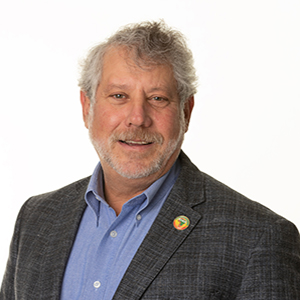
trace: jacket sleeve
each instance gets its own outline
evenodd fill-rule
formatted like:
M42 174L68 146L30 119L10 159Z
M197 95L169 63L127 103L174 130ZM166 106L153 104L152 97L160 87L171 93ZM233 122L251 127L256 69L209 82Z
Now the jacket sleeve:
M22 213L24 209L24 205L20 211L18 217L16 221L14 232L10 246L9 256L8 259L2 283L0 294L0 300L14 300L15 298L14 288L15 284L16 268L16 264L18 256L19 232L20 234L20 225L22 217Z
M239 300L270 300L300 300L300 239L298 230L293 224L286 220L282 219L268 227L262 235L256 246L249 256L248 263L239 292L236 299Z

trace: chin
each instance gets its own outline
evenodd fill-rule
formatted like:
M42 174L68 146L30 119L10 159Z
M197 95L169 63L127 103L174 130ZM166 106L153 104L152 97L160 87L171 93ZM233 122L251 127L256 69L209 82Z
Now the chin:
M163 159L157 159L145 165L145 164L137 162L133 160L129 162L125 163L123 162L119 162L113 159L113 157L105 157L105 156L101 158L112 168L120 175L128 179L139 179L147 177L154 174L158 172L163 168L166 163L164 163Z

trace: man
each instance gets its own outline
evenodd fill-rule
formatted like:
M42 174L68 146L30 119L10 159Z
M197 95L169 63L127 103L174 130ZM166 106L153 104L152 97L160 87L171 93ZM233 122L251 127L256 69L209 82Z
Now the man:
M191 53L180 33L169 28L162 23L148 22L126 27L92 50L83 65L82 74L80 81L83 118L100 161L91 178L86 178L56 191L31 198L23 205L17 220L6 271L3 281L0 299L121 299L265 299L300 299L300 244L299 233L293 224L257 203L253 202L219 182L198 170L181 150L184 133L188 130L196 89L196 77Z

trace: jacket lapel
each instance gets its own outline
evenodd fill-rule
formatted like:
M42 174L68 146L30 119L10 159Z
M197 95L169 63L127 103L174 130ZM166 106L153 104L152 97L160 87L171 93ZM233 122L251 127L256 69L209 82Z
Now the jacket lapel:
M135 299L139 299L176 250L183 242L200 220L201 216L198 212L194 211L192 207L204 201L204 197L203 182L201 174L198 170L189 160L183 152L180 156L181 164L181 172L170 194L141 245L126 272L113 298L114 300ZM184 230L177 230L173 225L173 220L179 216L186 216L190 221L189 226Z
M47 286L46 289L44 284L38 285L42 287L40 299L60 299L60 293L65 269L82 216L86 206L84 199L84 194L86 190L89 178L88 178L76 183L75 186L70 186L69 192L67 191L61 196L56 195L54 204L50 209L49 206L47 214L52 217L44 222L45 233L48 232L53 234L47 239L46 251L43 262L40 266L41 270L39 279L41 283L46 282ZM55 220L53 222L53 216L55 216Z

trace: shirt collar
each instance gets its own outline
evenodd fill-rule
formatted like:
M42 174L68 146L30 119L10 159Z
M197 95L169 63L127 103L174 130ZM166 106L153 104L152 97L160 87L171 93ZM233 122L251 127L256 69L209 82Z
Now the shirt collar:
M180 163L178 158L169 171L163 176L157 180L142 193L133 198L126 202L126 205L134 205L142 201L146 200L140 209L145 209L151 201L156 195L159 190L163 194L174 184L179 174L180 170ZM95 213L98 218L99 216L100 206L100 202L108 206L107 202L105 200L103 188L103 172L101 162L99 162L96 167L92 175L87 188L85 195L85 200L88 206L92 208Z

